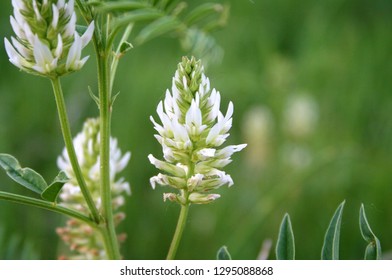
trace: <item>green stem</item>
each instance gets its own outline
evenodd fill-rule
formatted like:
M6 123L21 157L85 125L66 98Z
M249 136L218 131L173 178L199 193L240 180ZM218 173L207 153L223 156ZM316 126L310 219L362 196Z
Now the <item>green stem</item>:
M94 221L99 225L100 219L99 213L89 191L88 190L79 164L77 158L73 142L70 128L66 110L65 103L61 86L60 79L57 77L51 79L53 89L55 96L56 103L62 132L65 144L70 161L76 178L82 193L85 199Z
M110 99L111 95L110 88L110 79L108 63L108 57L107 52L101 52L97 51L98 55L98 74L99 90L100 126L100 170L101 188L102 210L105 222L104 226L105 230L102 231L106 246L108 258L111 259L120 259L119 249L113 216L110 173L110 132L111 110L111 106Z
M121 39L118 44L118 46L114 56L113 59L110 69L111 73L110 82L110 89L111 91L113 87L114 79L117 69L118 63L120 58L123 54L121 52L121 48L122 44L126 42L128 39L132 31L133 25L133 23L130 23L125 30Z
M166 260L172 260L174 259L181 239L185 226L188 214L189 208L189 203L184 204L186 205L181 205L181 209L176 228L167 256Z
M96 223L88 217L78 212L68 208L54 204L54 203L37 199L19 195L0 191L0 199L2 200L14 202L16 203L28 205L40 208L59 213L66 215L84 222L88 224L93 228L98 227Z

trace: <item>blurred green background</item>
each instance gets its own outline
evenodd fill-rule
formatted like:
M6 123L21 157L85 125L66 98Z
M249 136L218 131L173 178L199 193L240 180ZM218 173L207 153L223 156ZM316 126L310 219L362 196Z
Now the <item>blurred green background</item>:
M229 144L249 143L247 149L234 156L234 162L226 169L236 183L232 188L220 188L221 199L210 205L192 206L184 237L178 252L178 259L214 259L219 247L226 244L234 259L256 259L264 241L271 240L274 248L281 219L286 211L290 214L296 239L297 259L319 259L325 231L336 207L346 199L342 225L340 254L342 259L362 259L366 245L359 234L358 217L360 204L364 202L369 221L385 252L392 250L392 206L390 202L392 197L392 0L361 0L299 1L279 0L226 1L231 7L230 20L224 29L213 34L225 52L220 63L210 64L206 70L212 86L221 91L223 112L231 99L236 107ZM149 184L149 178L159 172L147 160L148 153L161 157L160 146L153 137L154 131L148 116L155 115L156 106L168 87L177 65L184 53L176 40L167 36L153 40L131 51L120 63L115 90L121 92L114 107L112 133L119 139L121 150L133 152L130 164L122 174L131 184L132 194L124 208L127 218L119 228L129 236L121 250L125 259L164 259L170 243L179 211L178 205L162 201L163 188L153 191ZM30 166L49 179L57 175L56 159L63 147L51 86L47 80L22 73L9 63L1 40L0 51L0 152L14 154L24 166ZM64 218L57 214L0 201L0 259L57 259L60 244L54 228L64 224ZM74 135L79 131L85 118L97 116L97 107L88 95L87 86L96 87L94 61L92 57L82 71L62 79ZM12 12L10 1L3 1L0 10L0 34L9 38L12 33L8 17ZM26 192L0 171L0 190L22 194ZM276 258L272 249L268 258Z

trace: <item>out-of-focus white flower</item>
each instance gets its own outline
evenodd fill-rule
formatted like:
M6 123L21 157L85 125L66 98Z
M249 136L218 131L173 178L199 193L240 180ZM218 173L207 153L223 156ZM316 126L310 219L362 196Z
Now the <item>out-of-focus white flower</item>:
M233 103L229 103L227 111L224 115L220 110L220 93L210 87L210 81L204 74L202 63L194 58L184 58L180 63L173 79L171 92L167 90L165 99L158 104L157 111L161 124L155 121L153 117L150 117L158 134L154 136L162 146L164 161L159 160L152 155L147 156L151 163L165 174L160 173L149 180L154 189L156 184L170 186L181 191L177 194L171 193L164 193L164 200L168 199L182 204L193 203L207 204L221 196L208 192L224 185L231 186L233 182L231 176L220 170L231 162L231 155L245 148L246 144L228 146L218 149L226 140L229 135L229 131L232 125Z
M63 0L12 0L13 10L13 16L10 17L10 22L16 37L11 36L11 42L6 38L4 39L6 51L10 61L17 67L27 72L43 76L47 76L51 77L60 76L80 69L88 59L88 56L81 59L81 50L88 44L92 37L94 30L94 22L91 22L81 37L76 30L76 15L74 9L74 0L70 0L67 2Z
M257 105L250 108L245 112L241 127L244 140L249 144L245 152L245 158L249 166L253 171L265 167L268 161L270 155L273 136L274 122L272 114L268 107Z
M99 119L88 119L85 123L82 131L73 140L74 145L77 156L82 172L85 176L86 183L96 205L99 210L101 206L100 193L100 164L99 149L100 145L99 128ZM65 242L70 245L72 250L76 252L71 258L97 259L105 258L103 243L99 235L95 231L91 230L91 234L86 234L86 229L91 227L73 219L63 228L58 229L58 233ZM125 203L124 194L130 195L130 187L128 182L125 182L123 178L117 178L117 174L125 168L130 158L130 152L122 154L117 143L117 139L111 137L110 142L110 172L112 196L112 205L118 222L125 218L125 215L117 210ZM73 171L66 148L57 160L58 167L65 172L70 180L64 185L60 194L60 199L62 204L74 209L88 214L89 212Z
M298 138L303 138L309 136L314 130L317 124L318 118L318 105L314 98L308 94L296 94L291 96L288 100L286 107L284 111L284 129L291 135Z

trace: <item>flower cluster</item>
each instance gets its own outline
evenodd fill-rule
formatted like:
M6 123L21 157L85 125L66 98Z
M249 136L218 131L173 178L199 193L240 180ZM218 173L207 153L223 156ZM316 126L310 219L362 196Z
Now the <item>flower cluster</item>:
M208 203L220 197L218 194L213 194L209 192L224 185L230 186L234 184L230 175L221 170L225 166L231 162L230 155L243 149L247 144L232 145L219 149L229 136L228 132L232 125L233 104L230 102L225 116L220 110L220 93L214 89L211 89L209 80L204 74L204 69L200 61L193 58L189 59L184 57L179 65L172 82L172 91L167 90L164 101L158 104L157 112L162 124L158 124L152 116L151 119L158 134L154 136L162 146L164 161L156 159L152 154L148 156L151 163L164 172L164 174L160 173L149 180L154 189L156 184L170 186L177 189L180 193L165 193L163 198L183 204L195 203L200 204Z
M76 15L74 9L74 0L64 1L66 0L12 0L13 10L13 15L9 18L16 37L11 37L11 42L5 37L5 48L11 62L20 69L30 73L48 77L59 76L75 71L81 68L87 60L88 56L81 59L81 50L88 44L92 37L94 29L94 22L90 24L81 37L76 30Z
M86 183L94 201L98 209L101 209L100 192L100 167L99 148L100 144L99 131L99 119L89 119L84 124L83 131L76 136L73 142L82 171L85 176ZM91 259L105 259L104 247L100 235L89 226L84 223L74 219L70 219L65 227L57 229L58 233L74 253L72 258ZM130 195L130 185L121 178L116 181L116 175L124 169L130 158L130 153L128 152L123 155L117 145L117 140L111 137L110 142L111 155L110 162L111 190L112 190L112 203L115 214L115 222L119 223L125 218L125 214L120 212L116 212L124 203L124 193ZM62 155L58 157L57 163L59 168L65 172L70 180L64 185L60 194L60 199L62 204L68 207L87 214L89 213L88 209L74 174L66 149L64 149ZM119 240L124 239L120 235Z

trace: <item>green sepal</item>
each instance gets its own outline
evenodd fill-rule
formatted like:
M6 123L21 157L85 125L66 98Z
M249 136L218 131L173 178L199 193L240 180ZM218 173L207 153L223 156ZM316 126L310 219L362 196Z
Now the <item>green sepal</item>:
M362 235L362 236L367 243L368 241L368 246L366 247L364 259L367 260L377 260L381 259L381 247L379 239L377 238L370 227L370 226L367 219L363 203L360 208L359 221L360 230Z
M69 179L64 171L60 171L51 184L42 192L41 196L44 200L52 202L56 202L58 196L61 190L65 183L66 183L70 180Z
M231 256L226 246L222 246L218 251L216 257L217 260L232 260Z
M277 242L276 249L276 259L279 260L294 260L295 258L295 243L294 236L291 223L290 216L286 213L281 223Z
M40 174L33 170L29 168L22 168L19 163L17 159L12 156L8 154L0 154L0 165L6 172L8 176L16 182L34 192L41 194L43 190L47 189L47 183Z
M322 249L321 256L321 260L339 260L339 245L341 225L342 215L345 202L344 200L339 206L335 212L331 220L328 228L326 232Z

